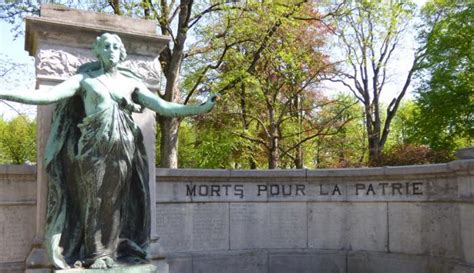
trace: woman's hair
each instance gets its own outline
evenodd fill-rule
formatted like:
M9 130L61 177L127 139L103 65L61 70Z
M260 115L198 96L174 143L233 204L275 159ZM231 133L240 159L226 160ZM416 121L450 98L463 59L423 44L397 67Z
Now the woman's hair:
M105 33L96 38L96 41L94 42L92 50L96 57L99 58L99 51L101 47L102 47L104 42L107 38L111 38L115 39L118 43L120 48L120 61L124 61L126 59L127 55L126 50L119 36L115 34Z

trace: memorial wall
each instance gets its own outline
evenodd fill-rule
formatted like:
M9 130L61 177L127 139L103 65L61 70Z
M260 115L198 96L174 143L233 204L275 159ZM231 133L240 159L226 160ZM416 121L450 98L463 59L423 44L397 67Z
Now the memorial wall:
M417 166L347 169L251 171L237 170L217 170L157 169L154 183L155 169L150 170L151 200L156 200L156 207L152 207L152 237L159 236L159 245L152 243L151 256L155 258L166 255L172 273L248 273L304 273L308 272L357 273L474 273L474 159L470 158L444 164ZM120 34L129 54L129 67L144 73L143 77L155 86L159 81L159 64L156 57L168 42L169 38L155 35L155 25L149 21L126 20L53 6L43 6L41 17L26 18L26 48L36 61L37 89L42 90L57 84L76 72L78 66L91 59L90 44L97 35L105 31ZM49 131L52 107L40 107L38 113L38 168L31 166L0 166L0 273L49 272L49 264L42 246L47 202L47 181L43 164L44 147ZM143 129L150 162L154 162L154 116L146 113L138 122Z
M168 258L171 272L181 273L194 272L235 272L304 273L308 272L375 273L429 273L474 272L474 160L460 160L444 164L417 166L347 169L252 171L228 170L181 170L157 169L156 197L157 201L157 228L163 252Z
M19 165L0 165L0 273L10 273L23 272L26 257L30 251L35 233L36 213L36 168L33 166Z
M301 273L312 272L359 273L470 273L474 272L474 160L470 159L435 165L348 169L247 171L231 170L156 169L156 230L160 237L161 254L166 256L172 273L212 272ZM0 166L0 273L23 272L25 260L30 250L35 232L36 167L31 166Z

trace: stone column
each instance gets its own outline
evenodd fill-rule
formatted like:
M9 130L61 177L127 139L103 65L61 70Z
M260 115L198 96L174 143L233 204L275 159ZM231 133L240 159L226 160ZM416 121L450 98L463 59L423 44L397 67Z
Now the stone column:
M158 91L161 84L160 80L161 72L158 56L171 39L156 34L156 26L153 21L110 15L101 14L53 5L42 5L40 17L26 17L26 29L25 48L31 56L35 56L36 78L36 89L40 92L58 84L73 75L81 64L92 61L96 59L91 50L91 45L99 35L105 32L113 33L120 36L126 48L128 57L122 64L130 68L144 78L152 91ZM33 248L26 262L26 272L49 272L39 268L49 268L49 262L45 250L42 246L45 230L48 183L44 163L44 150L48 138L54 106L38 106L37 123L38 128L37 135L38 162L37 171L37 205L35 238L33 244ZM151 234L153 242L157 240L156 227L155 164L155 113L148 110L141 114L134 115L134 119L142 129L150 167L149 169L151 201ZM156 245L152 245L152 249L159 249ZM152 252L152 257L158 255Z

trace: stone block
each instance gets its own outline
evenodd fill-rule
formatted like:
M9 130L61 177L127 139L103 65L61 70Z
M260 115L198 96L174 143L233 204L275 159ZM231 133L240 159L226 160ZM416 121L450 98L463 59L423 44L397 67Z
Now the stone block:
M469 263L474 265L474 204L459 204L460 214L460 232L462 248L464 259L465 257L465 262Z
M232 178L241 177L250 178L248 177L259 178L280 178L284 179L295 178L305 178L307 170L303 169L277 169L273 170L231 170L230 174Z
M20 262L17 262L13 263L0 263L0 273L24 273L25 271L24 266L25 268L24 263Z
M324 202L337 201L347 201L349 197L348 196L348 184L343 181L339 179L336 179L328 181L320 181L318 182L313 180L307 184L307 186L305 190L305 194L308 201L320 201Z
M203 169L176 169L160 168L156 168L156 173L158 182L160 179L160 177L187 177L185 178L192 177L211 177L213 178L218 177L222 178L229 177L231 172L230 170L225 170Z
M193 273L193 265L192 258L167 258L170 270L171 273Z
M243 253L227 254L218 254L202 256L193 256L193 272L196 273L200 272L205 273L267 273L268 263L267 253L256 251L248 251Z
M267 201L268 198L266 192L259 194L258 189L259 185L252 183L247 183L245 182L241 183L237 182L229 183L224 182L220 183L212 182L195 182L197 183L187 184L186 192L192 191L192 201L195 202L237 202L260 201Z
M168 270L163 270L159 271L157 267L151 264L147 264L145 265L123 266L107 269L83 269L77 268L71 269L55 270L52 272L57 273L169 273Z
M445 162L441 164L431 164L423 165L401 166L392 166L384 167L384 174L388 176L400 175L403 176L412 175L425 174L425 175L445 173L449 171L448 166Z
M27 268L48 268L52 266L48 256L46 248L42 248L34 247L30 252L25 262Z
M310 181L317 178L321 178L325 179L329 177L352 177L350 178L367 177L380 176L384 175L384 168L346 168L342 169L327 169L307 170L307 176Z
M277 248L304 248L307 246L306 242L307 238L306 203L287 202L283 203L230 203L230 245L231 249Z
M322 253L313 252L301 253L288 252L286 253L269 253L269 272L274 273L288 273L292 272L299 273L312 273L316 272L333 273L345 273L346 267L346 256L344 252L334 252L326 251Z
M408 201L412 202L417 201L423 201L428 199L429 195L427 194L429 185L428 181L423 179L405 179L395 179L387 180L379 179L367 181L356 181L347 179L347 189L348 201L365 201L369 202L378 201Z
M389 220L390 224L389 229L389 240L390 244L389 247L390 251L408 254L423 254L422 240L423 224L421 219L422 215L422 211L421 204L397 203L389 203Z
M450 170L460 172L467 172L471 174L474 174L474 159L463 159L461 160L457 160L447 163Z
M471 147L467 147L459 149L456 153L456 157L459 159L474 159L474 146L469 146Z
M458 187L458 195L461 200L474 202L474 176L472 175L462 175L464 176L459 176L457 177Z
M156 268L156 273L169 273L169 265L167 261L168 260L162 259L158 260L156 260L152 261L152 263Z
M130 31L144 34L153 35L156 33L156 26L152 21L146 20L134 19L134 18L103 14L98 15L96 12L74 9L70 9L60 5L43 5L41 9L41 17L51 18L55 20L63 20L67 22L82 22L89 25L121 29L127 29Z
M306 182L302 179L300 180L295 180L282 182L278 181L268 181L265 183L254 183L252 188L253 196L256 201L262 201L262 197L268 199L268 201L303 202L307 200L307 190L308 186Z
M348 249L374 251L387 251L387 211L386 204L382 203L328 203L318 202L308 204L309 213L308 220L308 244L310 248L319 249Z
M455 265L451 273L474 273L474 266Z
M0 206L0 263L17 262L24 261L28 255L35 232L35 212L36 214L35 206L29 205L7 205L5 206Z
M395 179L382 179L382 177L359 177L355 176L353 177L332 177L329 179L308 179L307 186L305 190L306 196L306 200L311 201L323 201L321 202L338 201L371 202L378 201L382 202L391 201L426 201L432 197L429 193L430 182L427 178ZM456 197L455 192L451 190L446 197L444 193L448 187L443 183L442 196L434 196L437 198L450 198L452 199ZM448 181L445 179L440 182Z
M32 165L19 165L11 164L13 165L5 164L4 165L0 165L0 174L7 175L24 175L30 179L27 180L35 179L36 171L36 166Z
M455 177L451 176L444 176L440 175L435 177L432 177L426 180L427 182L425 188L425 193L427 200L432 201L452 201L454 202L458 200L459 196L459 184L455 182L457 182Z
M0 205L4 203L27 202L25 203L35 204L36 194L36 180L28 181L16 180L0 180Z
M460 224L460 209L457 204L443 203L421 203L417 204L403 203L389 203L389 233L390 251L394 252L410 254L421 254L454 258L462 258ZM472 225L470 230L472 231Z
M347 233L349 236L349 241L348 249L359 250L386 251L388 244L387 240L388 236L387 231L387 207L385 203L379 203L376 202L372 203L346 203L349 207L349 212L347 226Z
M429 273L433 272L446 273L449 271L427 271L426 269L427 263L424 257L389 254L373 253L364 253L348 253L347 266L348 269L347 273L419 273Z
M123 39L128 52L145 56L156 55L166 46L170 38L156 34L155 25L151 22L143 19L125 18L118 16L101 14L63 7L42 5L40 13L42 17L26 17L26 28L25 49L32 55L36 55L35 51L42 40L46 39L57 44L86 48L90 47L90 42L94 37L104 32L109 32L118 34Z
M25 273L51 273L52 271L52 269L46 268L37 268L33 269L27 269L26 268Z
M349 216L348 206L343 203L338 204L334 203L324 203L310 203L308 206L308 244L310 248L321 249L344 249L347 245L348 241L347 226L346 222Z
M229 209L228 204L210 203L196 203L194 204L157 204L157 230L161 245L165 253L198 250L225 250L229 249Z
M191 202L191 195L187 195L187 190L186 183L176 182L170 182L160 181L156 183L156 202Z

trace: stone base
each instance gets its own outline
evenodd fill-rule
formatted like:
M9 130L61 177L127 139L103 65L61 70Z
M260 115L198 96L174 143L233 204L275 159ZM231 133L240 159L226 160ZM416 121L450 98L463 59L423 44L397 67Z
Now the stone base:
M170 254L167 259L170 266L170 273L290 273L417 273L474 273L474 264L468 264L456 259L421 255L396 254L396 253L341 250L325 250L281 249L279 250L266 250L222 251L210 252Z
M52 271L52 269L46 268L38 268L34 269L27 269L26 268L25 273L51 273Z
M108 269L74 269L54 270L53 273L169 273L169 269L168 264L163 259L162 261L158 261L153 264L138 265L130 266L126 266Z

